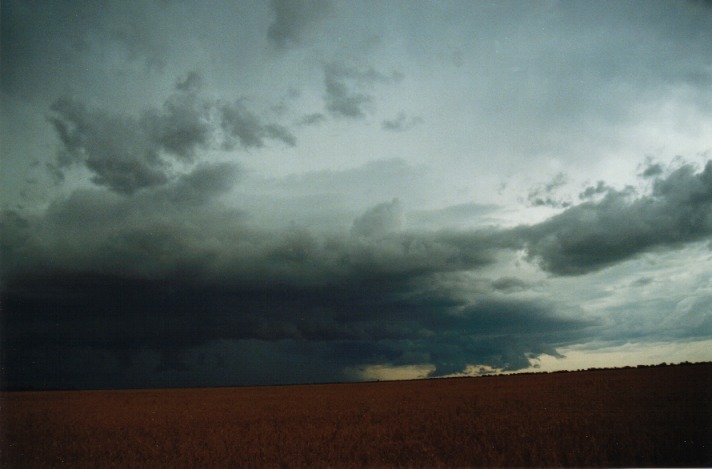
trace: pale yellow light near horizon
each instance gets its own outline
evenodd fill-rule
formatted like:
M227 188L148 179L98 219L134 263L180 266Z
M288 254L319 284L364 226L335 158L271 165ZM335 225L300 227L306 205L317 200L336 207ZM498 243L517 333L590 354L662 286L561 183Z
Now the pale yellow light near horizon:
M585 349L581 347L565 347L558 350L562 356L558 358L544 353L536 358L530 359L532 366L512 373L535 372L572 371L593 368L614 368L643 365L656 365L662 363L673 364L685 362L701 362L712 361L712 340L702 340L685 343L676 343L664 342L648 344L632 343L596 349ZM381 364L375 364L355 369L349 369L349 373L360 380L369 381L388 381L422 379L427 378L436 368L431 364L423 364L396 366ZM503 373L502 370L486 365L470 364L462 372L442 377L472 377Z
M540 366L526 371L547 371L574 370L592 368L603 368L658 364L663 363L673 364L687 361L692 362L712 361L712 339L691 342L675 343L670 342L645 344L641 343L627 343L619 346L596 349L585 349L581 347L562 348L558 351L565 357L559 358L544 354L531 362Z

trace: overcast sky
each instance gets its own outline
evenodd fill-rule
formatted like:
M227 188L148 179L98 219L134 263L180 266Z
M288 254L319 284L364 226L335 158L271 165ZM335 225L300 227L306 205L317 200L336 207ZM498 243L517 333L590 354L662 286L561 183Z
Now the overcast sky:
M2 5L2 355L5 387L132 387L263 384L437 376L493 370L551 369L712 359L712 5L706 1L250 1L6 1Z

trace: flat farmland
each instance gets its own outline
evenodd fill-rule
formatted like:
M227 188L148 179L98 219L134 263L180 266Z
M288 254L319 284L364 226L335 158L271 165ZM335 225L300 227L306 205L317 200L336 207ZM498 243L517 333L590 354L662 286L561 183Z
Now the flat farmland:
M2 467L296 467L305 466L356 467L412 466L421 467L523 466L712 466L712 363L610 370L413 381L261 387L150 390L2 392L0 460Z

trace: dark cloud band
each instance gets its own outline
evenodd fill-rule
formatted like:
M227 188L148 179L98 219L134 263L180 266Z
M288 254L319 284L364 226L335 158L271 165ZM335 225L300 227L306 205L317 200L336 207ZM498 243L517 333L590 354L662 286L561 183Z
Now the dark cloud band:
M126 198L99 191L77 193L34 218L7 211L3 217L3 338L16 382L31 380L34 359L64 351L90 350L116 357L116 384L129 369L136 350L152 351L164 357L154 364L156 373L180 370L190 376L195 351L222 342L314 344L312 348L341 358L330 365L332 379L343 379L343 369L370 363L401 365L431 363L439 374L454 373L475 362L513 370L528 366L528 356L555 352L555 347L592 337L598 325L572 306L519 295L530 287L516 278L501 278L488 282L470 282L468 275L494 263L498 251L523 248L544 269L557 275L576 275L601 269L653 248L676 247L712 236L712 161L700 173L687 165L656 181L651 194L633 200L630 194L611 191L599 202L584 202L540 224L503 230L416 232L403 231L403 212L398 200L372 207L354 221L352 234L325 235L297 227L278 233L253 228L239 212L230 212L214 200L233 184L232 166L202 165L171 184ZM181 207L195 209L189 217Z

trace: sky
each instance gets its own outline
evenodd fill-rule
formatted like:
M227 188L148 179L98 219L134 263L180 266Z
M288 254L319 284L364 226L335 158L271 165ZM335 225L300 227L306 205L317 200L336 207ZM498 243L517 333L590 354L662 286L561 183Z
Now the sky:
M712 360L712 4L708 1L362 1L6 0L1 10L1 288L2 386L13 388L102 388L279 384L470 375L499 371L546 370Z

